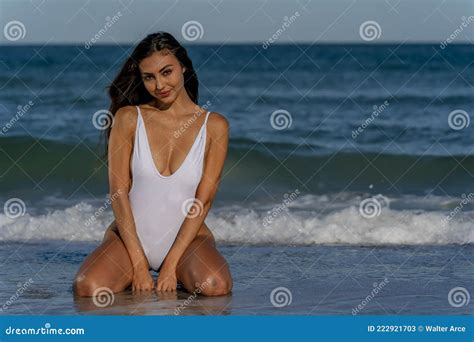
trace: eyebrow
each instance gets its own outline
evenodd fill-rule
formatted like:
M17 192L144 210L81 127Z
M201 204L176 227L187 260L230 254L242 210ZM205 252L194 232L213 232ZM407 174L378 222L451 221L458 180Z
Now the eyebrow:
M171 64L169 64L165 66L158 71L160 72L166 68L170 66L174 66ZM147 74L152 74L154 73L146 72L141 73L144 75Z

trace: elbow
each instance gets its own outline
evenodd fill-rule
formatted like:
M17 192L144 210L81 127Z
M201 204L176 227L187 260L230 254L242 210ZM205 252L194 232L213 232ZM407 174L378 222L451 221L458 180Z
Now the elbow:
M131 186L123 185L121 186L111 186L109 195L110 199L112 202L118 199L128 199L128 195L131 188L129 187Z
M123 187L121 188L116 188L111 190L109 194L110 201L112 202L112 203L118 199L125 198L123 197L128 197L128 189L127 189Z

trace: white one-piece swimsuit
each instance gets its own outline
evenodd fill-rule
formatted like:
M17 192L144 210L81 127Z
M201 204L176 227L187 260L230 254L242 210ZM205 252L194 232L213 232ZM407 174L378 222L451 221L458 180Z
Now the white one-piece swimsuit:
M202 177L206 139L206 125L210 112L207 112L205 120L188 154L178 170L169 176L161 175L155 165L153 158L140 108L136 106L138 113L133 152L131 160L132 176L132 187L129 192L129 199L138 237L140 241L151 268L157 272L170 249L187 214L190 207L193 203L198 185Z

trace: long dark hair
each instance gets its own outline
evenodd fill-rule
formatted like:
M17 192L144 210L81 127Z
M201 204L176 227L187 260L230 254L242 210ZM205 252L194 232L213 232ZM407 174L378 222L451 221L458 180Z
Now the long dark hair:
M190 99L197 104L198 102L198 92L199 82L191 60L188 56L186 49L169 33L161 31L146 36L142 41L140 41L131 54L126 60L118 74L113 81L108 87L108 93L111 100L109 111L112 116L109 121L113 123L113 117L119 108L130 105L137 105L150 102L153 98L146 89L142 81L138 66L141 61L156 52L167 50L172 53L185 68L184 77L184 86ZM108 143L111 129L111 125L104 130L105 142L105 151L103 156L107 164L108 148Z

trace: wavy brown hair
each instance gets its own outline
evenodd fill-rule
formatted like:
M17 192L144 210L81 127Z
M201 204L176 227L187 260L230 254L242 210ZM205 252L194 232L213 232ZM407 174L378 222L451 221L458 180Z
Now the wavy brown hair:
M110 118L112 123L116 112L119 108L130 105L137 105L147 103L154 99L151 94L147 91L142 81L138 66L141 61L156 52L167 50L177 58L181 65L185 67L184 78L184 86L190 99L197 104L198 102L198 92L199 82L191 60L188 56L186 49L169 33L160 31L156 33L150 34L140 41L123 65L118 74L110 85L107 87L109 96L111 100L109 111L113 117ZM105 138L105 151L102 157L108 162L108 143L111 129L111 125L104 130L103 138Z

